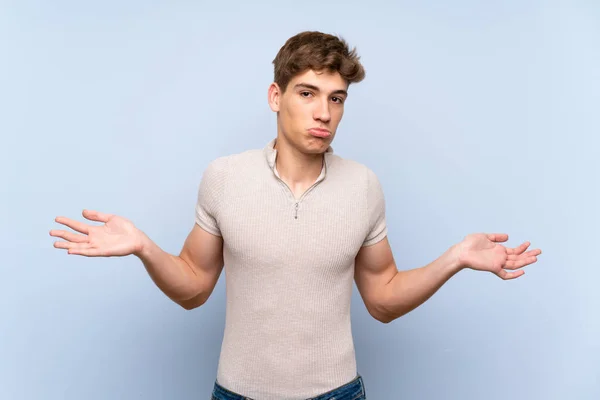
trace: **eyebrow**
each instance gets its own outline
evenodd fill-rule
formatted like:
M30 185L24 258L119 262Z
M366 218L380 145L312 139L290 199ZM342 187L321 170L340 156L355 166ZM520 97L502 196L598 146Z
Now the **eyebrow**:
M305 88L313 90L318 92L320 91L319 87L316 86L311 84L305 83L299 83L294 86L294 89L303 88ZM331 95L336 94L342 94L346 96L348 96L348 92L347 91L342 89L338 89L330 93Z

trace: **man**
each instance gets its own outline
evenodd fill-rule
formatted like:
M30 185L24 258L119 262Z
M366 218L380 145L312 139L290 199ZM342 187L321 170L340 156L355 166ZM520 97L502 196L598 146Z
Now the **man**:
M225 265L227 291L226 324L213 399L366 399L365 388L357 370L350 320L350 305L353 278L370 315L385 324L409 312L430 298L447 280L464 268L493 272L504 280L522 276L523 270L513 271L536 261L541 250L528 250L527 242L516 248L506 248L500 244L509 238L504 234L475 234L467 236L426 267L398 272L387 237L384 196L377 177L368 167L334 155L331 145L342 116L350 84L359 82L366 76L355 50L350 51L345 41L334 36L317 32L304 32L288 39L274 60L275 78L268 91L268 103L277 116L278 135L265 148L219 158L209 163L199 187L195 224L179 256L167 254L129 221L119 216L84 210L84 218L105 224L93 227L61 216L55 220L81 233L53 230L50 235L62 238L54 246L82 256L124 256L132 254L140 258L154 282L166 295L186 309L198 308L208 300Z

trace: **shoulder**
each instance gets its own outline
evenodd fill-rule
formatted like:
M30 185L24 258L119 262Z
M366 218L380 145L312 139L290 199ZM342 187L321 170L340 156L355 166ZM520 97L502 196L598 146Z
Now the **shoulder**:
M367 186L371 185L378 182L378 179L376 174L371 168L364 164L354 160L341 157L338 155L333 154L330 156L330 162L332 170L344 176L352 179L356 182L357 180Z
M263 158L262 150L258 149L254 149L250 150L247 150L243 152L222 156L210 161L205 171L205 174L214 174L222 176L226 176L233 172L240 171L262 162Z

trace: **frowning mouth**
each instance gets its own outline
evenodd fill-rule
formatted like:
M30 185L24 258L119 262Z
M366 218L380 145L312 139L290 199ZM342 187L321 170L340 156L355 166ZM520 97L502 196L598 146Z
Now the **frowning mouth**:
M329 130L318 128L313 128L309 129L309 132L312 136L324 138L328 137L332 134L331 133Z

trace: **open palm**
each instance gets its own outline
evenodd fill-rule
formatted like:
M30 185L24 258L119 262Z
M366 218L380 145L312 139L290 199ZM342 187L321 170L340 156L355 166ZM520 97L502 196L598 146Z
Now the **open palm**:
M471 269L491 272L503 279L514 279L524 274L523 270L512 272L506 270L516 270L533 263L537 262L537 256L541 254L541 249L526 251L530 244L528 241L515 248L507 248L499 243L508 241L508 234L487 234L479 233L468 235L460 244L460 259L462 264Z
M125 218L110 214L106 214L85 209L82 214L88 220L105 223L101 225L90 225L64 217L57 217L55 221L68 227L79 233L62 230L51 230L49 235L64 239L64 241L58 241L54 243L54 247L68 250L68 253L86 256L124 256L137 253L141 249L143 234L134 224Z

